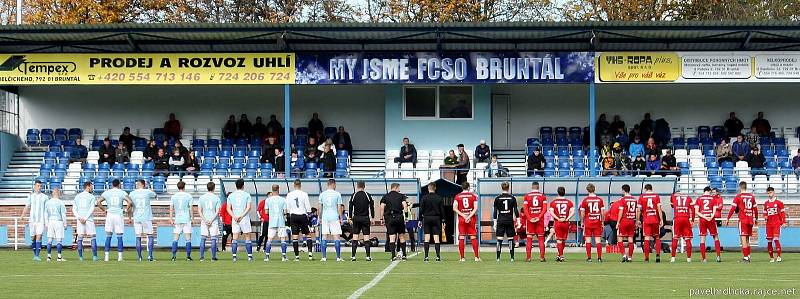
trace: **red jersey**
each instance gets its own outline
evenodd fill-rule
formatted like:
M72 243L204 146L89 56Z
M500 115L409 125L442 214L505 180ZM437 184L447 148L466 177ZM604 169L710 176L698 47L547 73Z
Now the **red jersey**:
M221 206L219 213L221 219L224 225L231 225L232 223L232 216L228 213L227 208L227 204L223 203Z
M727 217L727 220L731 218L736 209L738 209L738 216L740 223L749 224L753 224L754 220L757 216L757 204L754 196L750 193L740 193L733 199L733 205Z
M624 196L617 201L619 203L617 210L622 213L623 219L636 220L636 211L638 203L636 198L632 196L628 195L629 196Z
M547 209L547 202L546 198L544 194L538 191L532 191L524 196L523 201L523 213L520 215L527 215L526 219L539 218L541 219L538 221L543 221L543 216Z
M473 193L467 191L463 191L455 196L454 201L454 205L460 213L468 214L477 208L477 195ZM465 219L459 216L459 221L464 221ZM477 217L474 214L473 219Z
M261 222L268 222L269 220L269 216L266 212L264 206L265 208L265 202L268 200L264 199L259 202L257 206L257 210L261 220Z
M691 198L684 194L677 193L672 195L671 199L671 203L674 211L674 219L690 219L693 214L694 206Z
M604 218L605 222L610 221L617 221L619 217L621 200L617 200L617 201L611 203L609 210L608 209Z
M785 217L785 208L783 203L780 200L776 199L774 200L767 200L764 204L764 214L766 219L767 225L772 226L779 226L786 222Z
M717 208L717 209L714 215L714 218L719 219L723 218L722 217L723 203L723 199L721 195L717 194L718 195L713 196L715 204Z
M564 218L568 217L574 206L573 202L562 197L558 197L550 203L549 208L553 210L555 216L559 218ZM569 221L569 219L566 220Z
M604 207L604 201L600 197L594 196L588 196L583 199L580 205L581 214L584 216L583 220L586 226L594 227L598 226L602 226L602 211Z
M661 215L659 215L660 198L656 193L652 193L641 194L638 203L638 205L642 212L643 218L643 223L648 224L660 223Z
M717 208L717 213L719 210L717 207L717 203L718 199L712 195L704 194L697 198L695 202L695 206L697 206L700 214L706 217L716 218L716 213L714 213L714 209Z

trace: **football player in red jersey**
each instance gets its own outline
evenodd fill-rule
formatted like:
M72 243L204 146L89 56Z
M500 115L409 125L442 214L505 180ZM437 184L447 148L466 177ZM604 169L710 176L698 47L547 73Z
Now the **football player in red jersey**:
M716 217L718 209L718 202L722 201L711 193L712 189L709 187L705 187L702 195L697 198L694 206L695 212L699 219L699 226L698 224L700 239L700 249L703 262L706 262L706 247L705 240L707 235L711 235L714 239L716 255L716 261L721 262L720 253L721 255L721 250L720 243L717 231L717 224Z
M469 191L470 185L468 182L464 182L461 186L463 191L454 197L453 211L458 215L458 227L459 239L458 243L460 256L460 261L464 262L465 246L465 238L469 237L471 241L475 259L475 261L480 261L477 239L476 240L477 232L476 225L478 221L476 216L477 210L477 202L478 198L476 194Z
M767 249L770 256L770 262L782 262L781 253L781 246L779 238L780 237L781 227L787 225L786 214L785 208L783 203L775 197L774 187L768 187L767 191L769 198L764 204L764 212L766 220L766 229ZM777 260L773 258L775 253L777 254ZM773 249L773 240L774 242L774 252Z
M742 247L742 253L743 257L742 262L750 262L750 254L751 250L750 245L750 239L752 235L754 226L757 225L758 215L757 204L754 195L748 192L746 182L740 182L739 185L740 192L735 197L726 219L726 226L730 224L730 219L734 213L738 213L740 234Z
M584 227L584 235L587 258L586 262L591 262L592 239L594 239L597 250L598 262L602 262L602 250L603 246L601 236L602 238L603 224L603 216L604 200L599 197L595 194L595 186L591 183L586 186L588 194L582 201L580 205L579 214Z
M675 257L677 249L678 240L684 241L686 245L687 262L691 262L692 250L692 228L694 209L694 204L691 198L687 195L680 192L675 192L671 198L671 204L673 208L673 228L672 226L673 236L671 246L671 255L670 262L675 262Z
M525 219L525 223L527 235L526 242L526 263L531 261L533 237L537 237L540 257L540 262L545 262L545 228L546 224L544 220L544 216L547 211L547 200L544 194L539 191L539 182L533 182L531 188L533 190L525 195L523 201L523 212L521 218Z
M634 235L639 217L638 202L636 198L630 194L630 186L626 184L622 185L623 195L617 202L621 203L618 206L619 211L617 225L617 229L619 236L618 244L624 244L623 239L627 244L627 254L622 249L621 251L623 255L622 262L631 262L634 249Z
M565 187L558 187L557 191L558 197L550 203L548 210L555 222L554 227L556 236L558 255L556 259L557 262L561 262L565 261L563 254L565 246L565 240L566 240L570 230L571 220L575 212L573 202L565 198L564 199L565 191Z
M619 210L620 204L624 204L619 200L612 202L609 207L604 216L604 221L606 226L610 229L611 233L606 241L609 246L617 247L617 251L623 255L623 249L622 242L619 242L620 238L617 228L617 223L619 218L620 208Z
M660 234L660 230L663 225L662 211L659 195L653 192L652 185L646 184L644 188L644 193L640 196L638 204L640 210L642 214L643 222L642 220L643 235L645 238L643 249L645 257L644 261L649 263L650 247L650 242L655 240L656 262L660 262L661 245Z

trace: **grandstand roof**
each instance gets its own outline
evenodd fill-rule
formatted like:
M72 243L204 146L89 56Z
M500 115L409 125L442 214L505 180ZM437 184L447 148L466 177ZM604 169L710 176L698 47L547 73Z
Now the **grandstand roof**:
M285 51L304 52L347 51L618 51L681 51L800 50L800 22L780 21L739 22L735 21L670 21L666 22L538 22L488 23L481 22L449 23L300 23L277 24L267 23L243 24L182 23L138 24L14 25L0 27L0 53L41 52L270 52Z

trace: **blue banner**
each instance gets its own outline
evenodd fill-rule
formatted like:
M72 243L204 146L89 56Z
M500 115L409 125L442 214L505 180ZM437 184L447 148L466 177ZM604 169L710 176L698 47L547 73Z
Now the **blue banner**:
M296 84L386 84L390 83L411 84L511 83L587 83L594 80L594 54L590 52L469 52L440 54L435 52L409 52L405 53L348 53L296 54Z

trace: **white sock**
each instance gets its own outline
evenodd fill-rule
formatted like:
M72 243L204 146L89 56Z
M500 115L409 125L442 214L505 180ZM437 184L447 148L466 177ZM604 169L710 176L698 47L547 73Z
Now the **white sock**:
M122 259L122 253L120 252L118 252L118 259Z

